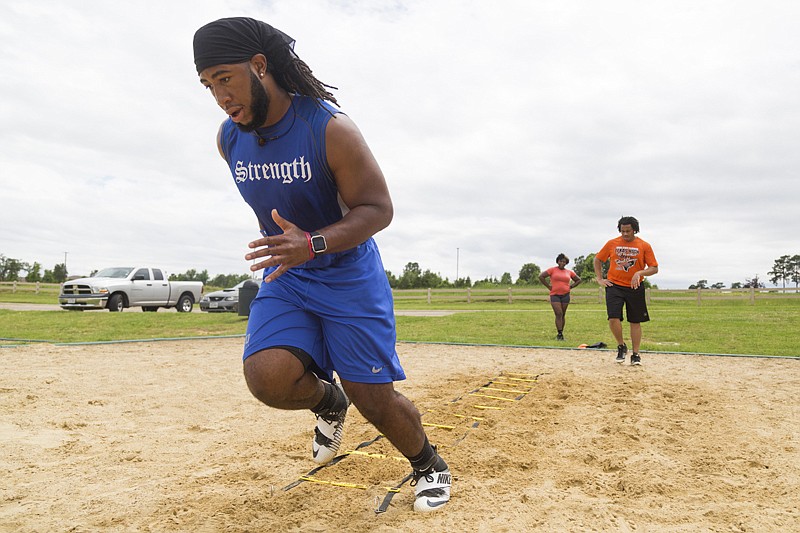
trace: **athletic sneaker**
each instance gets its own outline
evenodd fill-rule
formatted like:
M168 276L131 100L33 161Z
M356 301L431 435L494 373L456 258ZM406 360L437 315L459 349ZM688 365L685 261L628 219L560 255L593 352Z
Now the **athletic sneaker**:
M631 356L630 364L633 365L641 365L641 359L639 354L634 352Z
M312 450L313 460L320 464L325 464L329 462L336 456L342 440L344 423L350 402L340 384L334 382L334 385L339 388L340 393L345 396L347 406L340 411L316 415L316 420L315 435L312 444Z
M627 351L627 346L624 344L620 345L618 345L618 353L615 360L618 363L624 363Z
M425 472L413 471L413 479L410 485L415 487L415 497L414 510L420 512L428 512L433 511L441 507L449 501L451 488L451 474L449 468L445 464L445 469L441 471L436 471L435 467Z
M557 340L564 341L562 340L566 340L565 339L562 333L558 333L557 336Z

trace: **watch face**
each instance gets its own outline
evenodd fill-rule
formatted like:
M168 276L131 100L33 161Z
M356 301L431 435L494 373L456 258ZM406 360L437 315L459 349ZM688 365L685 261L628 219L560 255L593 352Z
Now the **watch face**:
M324 236L320 235L313 235L311 239L312 248L315 254L326 252L327 246Z

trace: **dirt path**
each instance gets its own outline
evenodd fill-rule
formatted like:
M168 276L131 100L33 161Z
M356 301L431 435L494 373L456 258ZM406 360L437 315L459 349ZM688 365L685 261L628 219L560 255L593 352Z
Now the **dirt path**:
M0 350L0 531L463 531L800 531L800 361L647 354L643 367L615 366L611 352L401 344L398 349L410 379L397 387L415 401L456 478L452 501L442 511L422 517L411 512L413 490L405 484L382 515L373 509L408 472L407 463L390 458L397 453L381 440L361 450L373 455L353 455L317 473L317 479L283 490L316 466L310 459L312 416L307 412L281 412L264 407L249 395L240 373L240 339L78 346L41 345ZM350 450L378 435L354 409L348 420L343 449Z

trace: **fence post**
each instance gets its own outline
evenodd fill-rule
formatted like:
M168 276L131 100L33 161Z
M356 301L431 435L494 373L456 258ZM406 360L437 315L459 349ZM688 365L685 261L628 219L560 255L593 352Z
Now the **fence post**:
M599 286L598 291L598 303L603 303L603 298L604 294L603 287L601 286Z
M468 304L471 303L471 289L469 286L467 289L467 302Z
M511 304L513 303L512 290L509 286L508 291L508 303Z
M12 284L12 293L16 293L17 289L17 282L15 279Z
M701 306L701 288L699 287L696 289L697 293L697 306Z
M40 282L38 281L37 280L36 285L35 293L38 294L40 293Z
M646 298L646 304L649 305L651 304L651 289L648 287L645 288Z
M427 291L427 302L430 306L431 302L431 288L429 287Z
M755 287L751 287L750 290L750 303L754 305L755 303Z

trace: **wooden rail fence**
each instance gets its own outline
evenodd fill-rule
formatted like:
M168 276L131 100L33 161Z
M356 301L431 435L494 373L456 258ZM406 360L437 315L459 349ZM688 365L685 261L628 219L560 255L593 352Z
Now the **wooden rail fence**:
M430 305L435 304L457 303L504 302L509 304L523 302L549 302L548 291L543 287L499 287L497 288L452 288L394 289L393 294L396 302L411 302ZM646 289L647 302L694 301L699 307L703 302L720 301L746 301L752 304L761 299L790 298L800 298L800 287L774 287L774 288L714 289ZM53 294L56 299L60 291L60 284L52 283L14 281L10 282L0 281L0 293L14 293ZM571 303L604 303L604 288L591 286L583 286L571 291Z
M549 301L548 291L543 288L528 288L508 287L508 288L418 289L393 289L395 302L417 302L429 305L435 304L452 303L505 302L509 304L528 301ZM777 288L713 289L646 289L647 302L688 301L695 301L699 307L703 302L745 300L754 305L757 299L776 298L800 298L800 288ZM604 289L599 287L593 288L574 289L571 293L571 302L596 303L604 303Z

